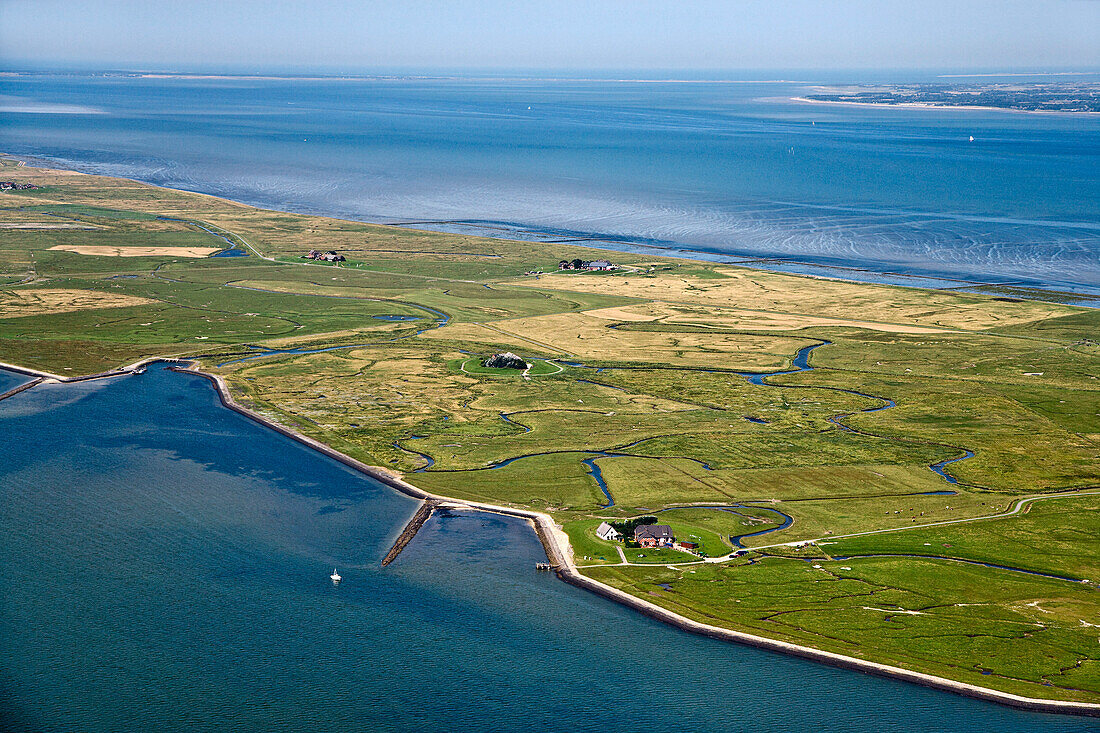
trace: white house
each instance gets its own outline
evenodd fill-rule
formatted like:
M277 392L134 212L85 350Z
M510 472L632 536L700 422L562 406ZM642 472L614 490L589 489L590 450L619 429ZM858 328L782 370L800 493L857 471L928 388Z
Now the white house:
M615 265L609 261L604 259L593 260L595 261L584 262L584 269L589 270L597 270L604 271L616 269Z
M607 522L603 522L597 527L596 534L600 539L608 541L619 541L622 535Z

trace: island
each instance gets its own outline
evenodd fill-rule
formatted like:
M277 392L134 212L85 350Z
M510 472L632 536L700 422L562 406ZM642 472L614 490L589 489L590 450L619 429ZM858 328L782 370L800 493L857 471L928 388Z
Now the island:
M1001 83L980 84L960 83L886 85L843 87L816 87L813 92L794 98L798 101L885 106L1003 110L1031 112L1100 113L1100 83L1049 82Z
M619 253L617 267L559 271L560 262L606 262L600 250L572 245L497 240L263 210L221 199L113 178L24 166L6 158L1 176L19 184L0 193L0 362L39 377L17 389L106 373L129 379L153 359L173 359L215 381L225 404L426 501L417 523L446 502L530 518L547 548L548 562L563 579L690 630L1036 709L1100 713L1100 510L1100 311L1045 300L1042 292L928 290L798 276L690 260ZM340 253L341 261L301 257L310 252ZM398 543L416 542L412 526ZM218 257L228 245L243 256Z

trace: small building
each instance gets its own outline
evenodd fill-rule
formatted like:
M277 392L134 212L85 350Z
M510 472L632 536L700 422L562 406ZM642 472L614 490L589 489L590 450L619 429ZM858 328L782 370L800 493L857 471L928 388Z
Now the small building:
M510 352L502 352L491 356L483 362L483 366L494 368L506 369L525 370L531 366L522 358L517 355Z
M329 251L325 253L312 249L301 258L318 261L337 262L342 262L346 261L346 258L335 251Z
M698 543L687 541L680 541L675 543L674 547L683 551L694 553L698 552Z
M654 525L641 525L635 528L634 540L643 548L671 547L675 539L670 526L666 525L652 524Z
M607 541L621 541L622 536L618 531L607 522L603 522L597 527L596 534L600 539Z
M589 270L606 271L615 269L615 265L609 261L604 259L599 259L584 263L584 269Z

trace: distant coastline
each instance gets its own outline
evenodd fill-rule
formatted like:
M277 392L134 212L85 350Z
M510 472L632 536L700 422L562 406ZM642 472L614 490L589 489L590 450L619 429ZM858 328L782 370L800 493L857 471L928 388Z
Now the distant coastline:
M800 96L788 98L793 102L823 105L838 105L860 107L883 108L901 108L931 110L954 110L987 111L1024 114L1059 115L1100 115L1099 111L1085 110L1078 111L1064 110L1031 110L1003 107L972 105L945 105L922 102L859 102L844 100L836 100L814 99Z

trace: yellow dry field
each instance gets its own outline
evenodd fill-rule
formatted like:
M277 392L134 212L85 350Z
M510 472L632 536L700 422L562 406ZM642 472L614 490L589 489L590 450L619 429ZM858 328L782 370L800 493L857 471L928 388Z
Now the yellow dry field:
M620 322L635 322L658 321L662 323L740 330L794 330L811 327L848 327L897 333L924 334L948 332L950 329L846 319L828 318L794 314L782 314L743 309L695 306L678 306L662 303L647 303L635 305L587 311L587 315Z
M722 278L700 278L673 272L642 275L557 274L540 278L538 288L596 293L662 301L666 303L732 308L748 312L766 312L772 318L800 316L875 325L878 330L886 330L886 325L969 330L982 330L1078 312L1070 307L1034 301L1014 302L994 301L988 296L923 290L801 277L731 267L715 269ZM532 286L529 281L518 279L508 282L520 286Z
M156 302L149 299L128 295L87 290L53 289L37 289L21 290L0 290L0 318L5 318L71 312L81 310L125 307L141 305Z
M82 255L101 256L134 257L159 256L173 256L195 258L206 257L220 250L222 248L194 247L158 247L124 246L80 245L56 245L48 249L52 250L67 251Z
M620 330L609 327L614 321L586 312L511 319L482 324L452 324L422 333L420 338L451 339L503 343L529 350L534 346L553 352L587 359L668 364L698 367L732 367L748 369L773 369L785 366L790 355L807 344L806 339L746 334L710 333L673 333Z
M361 348L305 355L291 362L244 362L231 366L228 371L231 381L240 380L242 375L251 380L249 388L255 396L271 400L292 414L307 419L326 430L343 430L349 421L367 425L382 422L389 424L414 425L434 415L450 414L460 423L471 413L466 407L470 388L478 384L474 378L454 373L441 363L425 358L422 350L389 346L378 347L365 346ZM446 359L462 357L461 352L443 352ZM265 387L275 390L267 393Z
M105 227L84 223L70 222L66 223L46 222L0 222L0 229L27 230L91 230L102 229Z

